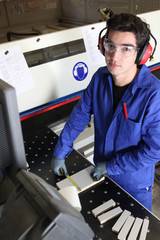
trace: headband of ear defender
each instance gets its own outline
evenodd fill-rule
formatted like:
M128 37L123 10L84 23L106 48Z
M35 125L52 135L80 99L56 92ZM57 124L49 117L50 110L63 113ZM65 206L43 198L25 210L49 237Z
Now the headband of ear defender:
M152 53L152 48L151 44L147 41L143 47L142 47L138 53L136 61L136 64L139 65L145 64L148 60L149 59L150 61L153 60L153 56L156 49L157 42L153 35L150 32L150 35L153 39L155 43L154 49ZM102 29L99 34L98 41L98 48L100 51L102 55L103 53L104 57L105 55L104 41L106 34L102 37L101 36L103 31L107 29L107 27L106 27Z

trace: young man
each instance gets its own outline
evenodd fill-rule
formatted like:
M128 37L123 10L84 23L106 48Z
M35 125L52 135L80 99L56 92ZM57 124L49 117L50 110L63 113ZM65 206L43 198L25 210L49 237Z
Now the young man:
M99 180L103 174L107 174L141 203L150 210L152 209L152 186L154 182L154 177L155 163L160 161L160 82L150 71L145 65L139 65L139 58L145 45L149 42L150 36L150 32L146 23L136 16L129 14L119 14L111 17L107 23L107 31L103 41L103 45L106 62L107 67L102 67L94 74L90 83L84 92L80 100L71 113L70 117L63 130L54 151L54 156L51 163L52 168L55 174L61 175L59 169L62 167L66 172L65 158L72 150L73 143L79 134L90 121L90 118L93 113L94 119L95 135L94 158L95 167L91 174L94 179Z

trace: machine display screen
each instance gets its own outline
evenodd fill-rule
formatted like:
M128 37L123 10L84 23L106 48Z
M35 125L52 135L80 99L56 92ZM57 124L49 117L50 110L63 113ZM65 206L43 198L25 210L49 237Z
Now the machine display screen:
M82 53L86 51L85 48L83 39L80 39L76 40L60 44L48 47L41 49L28 52L24 53L24 56L26 60L29 67L32 67L49 62L61 59L78 54Z

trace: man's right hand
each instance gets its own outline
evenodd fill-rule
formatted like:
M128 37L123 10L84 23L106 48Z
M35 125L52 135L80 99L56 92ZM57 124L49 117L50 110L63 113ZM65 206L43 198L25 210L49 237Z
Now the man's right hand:
M53 156L51 162L51 167L54 173L59 176L62 176L67 174L67 171L65 163L65 159L63 159L56 157ZM62 167L63 171L62 173L61 169Z

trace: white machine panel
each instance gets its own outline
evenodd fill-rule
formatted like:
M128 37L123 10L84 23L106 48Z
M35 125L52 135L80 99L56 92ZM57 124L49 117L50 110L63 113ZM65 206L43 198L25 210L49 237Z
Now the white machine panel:
M65 96L84 89L88 84L93 74L100 66L100 65L89 66L86 52L82 53L56 60L33 67L29 68L35 84L35 87L27 91L22 94L18 95L18 99L19 113L24 111L41 105L51 101ZM23 53L45 48L51 46L57 45L63 43L69 42L83 38L82 36L81 27L77 27L79 28L75 28L58 32L51 33L39 36L29 38L1 44L1 49L7 50L9 48L14 46L19 45ZM82 81L78 81L74 78L73 73L73 68L77 62L83 62L87 65L88 69L88 74L86 78ZM100 30L105 27L106 22L98 23L90 26L95 28L97 26ZM95 44L98 45L98 35ZM105 65L105 61L102 59L103 65ZM98 50L97 48L97 53L100 54Z
M32 77L34 82L34 88L31 89L22 93L17 96L18 100L19 112L22 112L36 107L47 103L54 100L58 99L85 89L90 81L93 74L100 66L104 66L105 62L104 58L100 53L97 48L98 40L98 33L95 39L95 31L91 31L89 36L92 40L90 46L94 49L92 45L94 42L95 50L95 56L97 54L101 55L102 61L99 63L91 65L91 61L89 61L88 54L92 54L86 51L86 52L81 53L45 63L29 68ZM6 50L11 47L19 45L23 53L25 53L65 43L84 38L82 30L83 27L78 27L70 29L38 36L16 41L9 42L2 44L0 50ZM159 27L160 23L160 11L156 11L138 15L142 18L150 25L151 31L154 36L157 40L157 47L156 52L154 56L154 61L151 62L147 61L147 66L151 66L159 63L160 35ZM73 75L73 67L79 62L85 63L88 68L88 74L83 81L77 81ZM97 33L106 26L106 22L97 23L86 26L91 29L98 30ZM151 44L154 48L154 43L151 38ZM84 41L85 47L87 43Z

